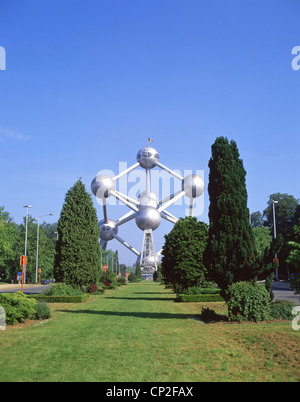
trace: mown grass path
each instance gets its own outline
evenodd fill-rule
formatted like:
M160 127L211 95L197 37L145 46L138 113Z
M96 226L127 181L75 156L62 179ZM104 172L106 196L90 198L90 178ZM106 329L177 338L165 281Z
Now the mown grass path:
M80 305L55 305L52 319L44 323L22 328L13 328L0 332L0 381L98 381L103 382L114 381L118 382L187 381L300 381L300 331L293 331L289 322L249 324L232 324L224 322L205 324L197 319L202 305L198 303L173 303L174 295L161 285L145 281L137 284L130 284L113 291L107 291L103 296L92 296L88 302ZM221 302L209 307L220 311L225 308Z

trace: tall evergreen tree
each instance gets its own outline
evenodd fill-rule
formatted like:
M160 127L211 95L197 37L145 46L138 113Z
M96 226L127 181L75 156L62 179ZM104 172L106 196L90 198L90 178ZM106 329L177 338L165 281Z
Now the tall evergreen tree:
M88 194L80 178L67 193L58 224L58 239L56 247L55 268L54 267L55 279L60 282L64 282L76 287L84 287L97 282L100 276L101 252L99 241L99 230L97 216L90 193Z
M231 283L239 281L251 280L256 275L251 268L256 255L254 239L249 221L249 211L247 207L247 194L245 181L246 173L235 142L223 137L218 137L212 147L212 154L209 164L209 179L208 190L210 202L209 211L209 234L208 245L206 249L204 257L206 266L209 272L210 277L218 284L221 289L226 290Z

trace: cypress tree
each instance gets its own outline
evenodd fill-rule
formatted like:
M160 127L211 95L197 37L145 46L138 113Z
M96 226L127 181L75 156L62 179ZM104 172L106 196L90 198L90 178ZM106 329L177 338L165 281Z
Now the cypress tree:
M101 250L99 242L99 231L97 215L90 194L88 194L80 178L67 193L58 224L58 239L56 247L56 252L54 272L56 281L66 283L79 288L98 282L100 276Z
M204 254L204 260L210 276L218 285L222 290L226 290L232 282L252 280L256 274L253 266L256 256L254 238L249 221L249 211L247 207L247 193L245 179L246 173L235 142L223 137L218 137L212 147L212 155L209 162L209 181L208 190L210 202L209 211L209 235L208 244Z

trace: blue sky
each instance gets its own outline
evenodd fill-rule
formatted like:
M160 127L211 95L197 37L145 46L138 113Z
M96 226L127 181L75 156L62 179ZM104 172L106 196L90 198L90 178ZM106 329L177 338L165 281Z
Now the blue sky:
M49 222L58 219L66 192L80 176L90 192L90 183L100 169L110 169L117 172L119 161L135 164L137 151L147 143L147 136L153 138L162 163L174 169L204 170L206 185L211 147L216 138L222 135L236 141L247 172L248 205L251 212L265 209L269 195L276 192L289 193L300 199L299 178L299 146L300 70L294 71L291 67L293 47L300 46L300 3L296 0L208 0L106 0L26 0L0 0L0 45L6 49L6 71L0 71L0 202L19 224L25 212L22 206L28 203L33 205L31 212L34 217L51 212L56 214ZM119 235L140 250L143 233L132 223L120 228ZM118 248L122 263L133 263L136 257L113 240L109 247ZM164 234L173 228L171 224L163 223L155 233L156 249L162 248ZM109 214L114 220L127 212L126 207L110 208ZM200 219L207 222L208 200L207 190L204 195L204 211ZM94 199L100 220L103 212ZM174 208L170 211L179 216L183 210Z

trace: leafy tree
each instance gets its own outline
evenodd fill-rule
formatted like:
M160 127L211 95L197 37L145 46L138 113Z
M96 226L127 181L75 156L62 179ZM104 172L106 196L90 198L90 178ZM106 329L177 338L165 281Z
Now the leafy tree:
M268 227L258 226L254 227L253 227L252 231L255 239L255 245L258 256L263 256L266 248L270 248L269 247L272 241L272 237L271 235Z
M99 241L99 231L97 215L90 194L88 194L80 178L67 193L58 224L58 239L56 247L55 266L55 280L77 287L85 287L93 283L97 283L100 275L101 253Z
M253 228L258 227L262 227L264 225L263 216L261 212L259 211L255 211L257 212L253 212L250 216L250 221L251 225Z
M269 227L272 233L274 232L273 211L273 200L278 201L275 206L276 230L277 234L281 234L285 240L288 235L292 230L296 210L300 202L291 195L279 193L275 193L270 195L268 200L267 207L263 212L263 215L265 219L265 226Z
M210 220L208 245L205 252L205 263L209 272L209 276L224 292L233 282L250 280L255 276L251 268L256 256L254 238L251 227L249 223L249 211L247 207L247 193L245 181L246 173L235 142L223 137L218 137L212 147L212 155L209 162L209 178L208 191L210 200L209 213L209 222Z
M137 262L136 267L135 274L138 279L142 279L142 274L141 267L139 262Z
M184 219L180 219L169 234L165 236L165 243L163 247L162 256L161 273L166 284L171 284L175 292L178 292L189 287L200 285L205 279L206 270L203 261L203 253L207 244L208 226L202 222L198 222L196 218L192 217L187 217Z
M19 262L19 258L21 254L19 254L19 236L18 227L13 221L9 213L5 211L3 206L0 206L0 280L5 280L16 279L16 273L19 268L18 266Z

